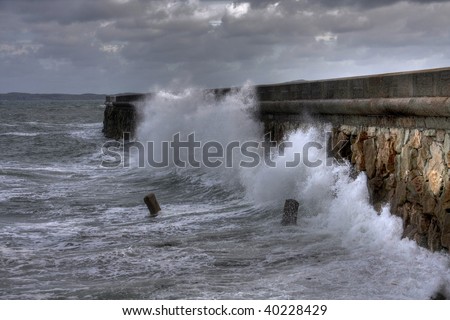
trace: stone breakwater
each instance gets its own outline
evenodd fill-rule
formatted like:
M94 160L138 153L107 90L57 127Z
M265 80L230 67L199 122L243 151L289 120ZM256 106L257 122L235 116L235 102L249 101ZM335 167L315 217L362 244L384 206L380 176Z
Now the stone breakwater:
M140 105L151 95L133 94L126 94L128 95L112 96L106 96L103 126L103 131L105 137L118 140L123 138L125 133L133 134L135 131L139 121L139 115Z
M255 88L258 102L258 118L264 123L265 133L270 133L272 140L282 141L290 131L313 125L329 124L333 129L333 146L340 142L343 146L338 155L351 162L357 172L367 173L370 199L376 209L380 209L384 205L390 205L391 213L402 217L404 226L404 236L415 240L420 245L434 251L450 250L450 68L437 69L317 81L303 81L270 85L260 85ZM107 97L103 132L108 138L120 139L126 131L133 134L139 120L140 102L146 99L148 95L131 94ZM231 89L209 89L219 98Z

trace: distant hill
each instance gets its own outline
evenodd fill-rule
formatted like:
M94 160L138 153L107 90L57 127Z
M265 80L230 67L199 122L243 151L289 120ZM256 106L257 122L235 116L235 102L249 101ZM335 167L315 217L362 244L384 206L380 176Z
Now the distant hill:
M105 100L106 95L96 94L86 93L88 94L32 94L28 93L10 92L12 93L0 94L0 100L15 101L19 100L22 101L32 100L36 101L41 100Z

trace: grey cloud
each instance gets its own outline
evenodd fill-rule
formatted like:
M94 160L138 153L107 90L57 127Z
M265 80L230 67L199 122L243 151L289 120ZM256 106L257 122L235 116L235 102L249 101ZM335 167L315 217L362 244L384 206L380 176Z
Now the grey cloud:
M447 18L450 14L450 5L440 1L430 3L423 1L360 1L294 0L280 1L279 6L272 6L276 1L252 1L249 12L236 15L227 11L223 1L187 1L177 2L133 0L127 3L111 0L88 1L24 0L0 0L0 91L48 91L78 92L95 91L99 92L144 91L156 85L162 86L178 83L209 87L239 85L249 79L256 83L287 81L296 79L330 77L424 67L442 66L450 63L450 36L447 26Z

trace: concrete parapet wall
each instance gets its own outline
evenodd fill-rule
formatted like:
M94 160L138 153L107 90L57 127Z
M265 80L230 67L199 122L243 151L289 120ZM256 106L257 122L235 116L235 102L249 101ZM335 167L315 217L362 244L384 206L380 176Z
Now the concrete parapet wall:
M398 73L383 74L368 76L324 80L299 82L274 85L264 85L258 86L258 97L260 101L310 100L323 99L359 99L392 98L427 97L450 96L450 68L435 69Z
M270 101L263 101L259 102L261 114L282 114L325 115L332 114L353 115L376 116L427 116L450 117L450 97L414 97L412 98L389 98L355 99L302 100Z
M438 128L447 125L437 118L450 117L450 68L438 69L358 77L267 85L260 85L256 87L256 93L258 100L261 119L265 122L275 119L279 116L296 115L296 121L311 122L311 117L319 121L329 121L334 122L343 116L352 123L362 120L361 116L366 119L362 122L369 126L374 119L379 123L384 121L397 122L401 125L408 123L410 128L419 125L424 128ZM123 94L125 95L107 96L106 105L117 110L136 107L138 102L146 100L152 94ZM122 118L110 116L109 120L105 118L104 130L106 137L117 138L121 132L133 129L133 126L121 127L124 121L113 122ZM207 89L218 97L224 96L231 88ZM402 121L393 121L388 118L402 118Z

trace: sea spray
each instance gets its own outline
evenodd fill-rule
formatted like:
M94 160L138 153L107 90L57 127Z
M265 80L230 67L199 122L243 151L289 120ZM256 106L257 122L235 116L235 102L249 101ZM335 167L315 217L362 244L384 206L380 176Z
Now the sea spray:
M296 199L301 203L298 223L312 235L323 236L323 243L318 246L318 250L327 244L343 250L354 258L354 265L348 270L353 270L353 276L357 278L365 274L381 282L386 281L385 286L409 288L404 291L393 289L399 299L414 294L424 298L430 297L437 291L448 291L450 287L449 267L450 263L448 255L441 253L432 253L425 249L418 247L416 243L407 239L402 239L402 222L400 218L391 215L387 205L379 213L371 206L367 186L367 177L363 171L353 178L351 165L347 163L327 162L326 148L316 148L314 154L309 154L311 158L323 160L319 166L311 167L302 162L294 169L283 166L296 154L300 154L309 142L314 141L320 144L325 142L326 132L313 128L298 130L288 135L287 140L293 144L283 155L276 157L277 167L260 166L252 172L245 172L243 182L246 187L247 195L257 203L270 200L266 205L275 202L280 208L283 200L291 197ZM335 267L344 269L337 271L343 277L351 275L344 271L347 261L342 261L336 256ZM433 281L421 281L425 274ZM351 291L363 290L362 288L347 288ZM407 269L408 277L400 275ZM400 273L397 268L403 269Z
M174 169L180 173L184 172L192 177L189 170L200 169L195 171L202 175L207 174L206 184L217 179L217 183L233 185L239 184L239 165L244 156L240 153L227 147L231 144L260 141L262 134L262 124L255 120L256 105L254 88L249 85L245 85L221 97L216 96L211 92L195 89L186 89L177 93L162 91L157 92L147 103L142 112L142 119L137 131L137 139L145 144L146 165L150 156L157 162L161 162L164 157L164 144L169 148L175 137L183 142L188 140L191 134L202 148L207 143L221 146L223 153L222 157L212 159L211 162L221 161L221 165L213 168L209 167L202 161L204 149L196 148L193 158L201 164L195 169L188 161L189 156L185 148L180 148L180 158L186 165L177 165L172 149L169 150L166 169ZM134 152L134 163L139 162Z
M355 177L349 173L353 170L349 163L339 164L328 160L326 141L328 126L320 126L296 131L289 134L286 140L291 143L281 154L275 148L270 156L261 147L258 151L261 162L249 168L240 166L237 160L231 168L222 167L178 168L173 165L168 168L189 179L200 179L203 185L219 185L243 191L242 201L247 201L258 210L264 212L271 211L273 215L280 215L285 198L291 198L300 201L299 220L298 232L307 233L313 239L320 239L315 245L306 242L294 250L301 250L304 244L317 255L326 254L329 262L322 265L321 276L339 286L332 298L378 297L403 298L413 297L428 298L440 288L448 288L450 279L448 278L449 262L448 255L430 252L417 246L414 242L402 238L402 220L389 214L389 207L384 207L380 213L376 212L370 204L365 173L361 173ZM185 140L192 132L200 142L216 141L224 145L236 140L241 143L251 141L264 142L262 126L252 115L255 107L254 93L249 85L230 93L219 99L201 91L189 89L177 94L159 92L148 102L143 114L144 118L138 129L138 139L151 139L157 145L170 140L178 132ZM241 161L244 155L237 153L232 156ZM265 157L269 157L271 161L269 166ZM269 252L267 259L272 259ZM271 221L279 221L279 217Z

